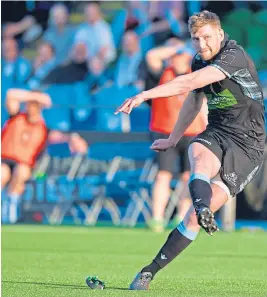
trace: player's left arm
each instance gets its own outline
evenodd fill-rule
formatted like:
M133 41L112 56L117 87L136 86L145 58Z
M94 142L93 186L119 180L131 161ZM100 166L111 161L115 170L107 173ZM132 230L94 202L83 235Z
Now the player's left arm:
M191 91L205 87L205 86L222 80L226 78L226 77L230 78L235 75L240 70L247 67L247 62L243 51L239 48L235 46L232 46L219 53L209 65L201 69L184 76L178 77L173 81L177 81L177 88L182 82L184 79L184 87L187 87Z
M193 72L187 75L185 75L185 83L189 89L189 91L192 91L196 89L200 89L208 85L222 80L226 78L226 75L219 69L213 66L207 66L199 70Z
M141 93L131 98L126 99L120 107L115 112L115 114L122 112L129 114L133 108L138 106L145 101L156 98L161 98L184 94L193 91L197 92L207 85L220 81L226 78L226 77L231 78L234 76L238 75L239 71L240 70L248 67L246 58L244 53L241 49L234 45L231 47L227 47L224 51L220 52L210 64L204 68L198 69L189 74L179 76L171 81Z
M138 106L145 101L156 98L162 98L185 94L187 94L193 91L197 92L207 85L224 80L226 77L230 78L238 73L239 70L247 67L247 63L243 51L234 46L232 48L228 48L217 55L212 63L204 68L198 69L189 74L179 76L171 81L141 93L131 98L126 99L122 104L115 112L115 114L122 112L129 114L132 110L134 108Z
M189 74L179 76L169 82L143 92L131 98L125 100L121 106L115 111L115 115L121 112L128 114L132 111L132 109L140 105L141 103L150 99L168 97L178 95L188 94L192 91L201 89L205 86L215 82L220 81L226 78L226 75L222 71L215 67L211 66L208 66L193 72Z
M180 76L165 84L159 86L150 90L141 93L141 96L144 101L149 99L167 97L171 96L178 95L198 89L200 89L207 85L220 81L226 78L226 77L230 78L238 73L238 71L247 67L247 63L246 58L243 51L239 48L235 46L232 46L219 53L211 63L210 65L186 75Z
M169 82L149 90L142 93L144 101L149 99L166 97L172 96L179 95L190 92L196 89L200 89L207 85L215 82L220 81L226 78L225 74L217 68L212 66L208 66L201 69L185 75L179 76L171 81Z

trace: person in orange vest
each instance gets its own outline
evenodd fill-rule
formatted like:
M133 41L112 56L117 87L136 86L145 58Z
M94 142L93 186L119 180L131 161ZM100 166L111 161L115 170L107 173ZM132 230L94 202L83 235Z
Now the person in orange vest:
M5 223L15 223L18 218L18 212L19 198L23 192L25 187L25 183L30 179L32 171L38 157L46 146L47 140L50 142L69 142L73 150L83 152L87 150L87 143L78 135L70 136L57 131L48 131L42 115L42 109L51 107L51 99L47 94L36 91L29 91L18 89L11 89L7 92L6 105L10 117L5 124L2 131L1 142L2 147L1 156L1 187L2 191L8 184L7 195L3 192L5 199L2 199L2 221ZM26 103L26 112L20 112L20 103Z
M153 218L149 225L154 232L162 232L165 226L164 217L165 210L170 196L170 184L173 176L177 170L177 160L180 159L179 166L181 185L181 191L178 199L178 203L177 207L178 211L173 221L176 225L182 220L192 203L188 187L188 182L190 174L190 165L187 151L190 144L194 137L203 131L207 124L207 104L204 103L200 112L194 121L185 132L182 139L175 148L172 148L165 152L159 152L157 159L159 167L152 194L152 214ZM191 67L192 54L187 49L185 44L181 42L176 42L173 44L153 49L149 51L146 58L149 71L156 75L160 75L160 85L172 80L179 75L191 72L190 65ZM173 131L176 122L180 111L187 94L179 95L177 101L177 96L169 97L166 101L161 98L155 99L151 101L151 116L150 129L153 133L154 140L160 138L168 138L169 134ZM164 62L167 67L164 70Z

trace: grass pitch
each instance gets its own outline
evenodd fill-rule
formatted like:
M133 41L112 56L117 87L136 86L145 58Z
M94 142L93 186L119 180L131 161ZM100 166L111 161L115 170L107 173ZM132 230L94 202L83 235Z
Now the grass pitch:
M220 232L211 237L203 232L191 246L162 271L158 273L153 281L149 292L139 291L128 291L128 286L137 272L153 258L167 237L168 233L160 234L154 234L145 229L135 229L76 227L22 226L2 226L2 297L44 297L51 296L55 297L112 296L146 296L169 297L173 296L194 297L208 296L217 297L221 296L234 297L267 297L267 234L263 232L249 233L243 233L237 232L228 234ZM107 284L104 291L91 290L85 283L85 278L89 275L96 275Z

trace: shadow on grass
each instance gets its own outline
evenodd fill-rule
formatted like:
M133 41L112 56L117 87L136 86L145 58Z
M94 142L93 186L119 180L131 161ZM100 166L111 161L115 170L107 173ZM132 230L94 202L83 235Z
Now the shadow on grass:
M66 284L53 283L35 282L17 281L8 281L2 280L2 283L22 284L31 285L37 285L50 287L55 288L63 288L80 289L89 289L88 286L84 285L85 286L80 285ZM105 289L106 290L127 290L129 289L125 288L107 286Z

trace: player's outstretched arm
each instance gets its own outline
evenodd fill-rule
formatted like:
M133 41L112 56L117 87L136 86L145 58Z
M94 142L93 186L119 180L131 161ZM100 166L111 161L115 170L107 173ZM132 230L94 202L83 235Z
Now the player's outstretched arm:
M212 66L208 66L189 74L179 76L171 81L151 89L143 92L135 96L124 101L122 105L116 110L115 114L122 112L129 114L132 110L134 108L138 106L143 102L150 99L167 97L184 94L194 90L198 89L215 82L220 81L226 78L226 76L223 72L216 68Z

